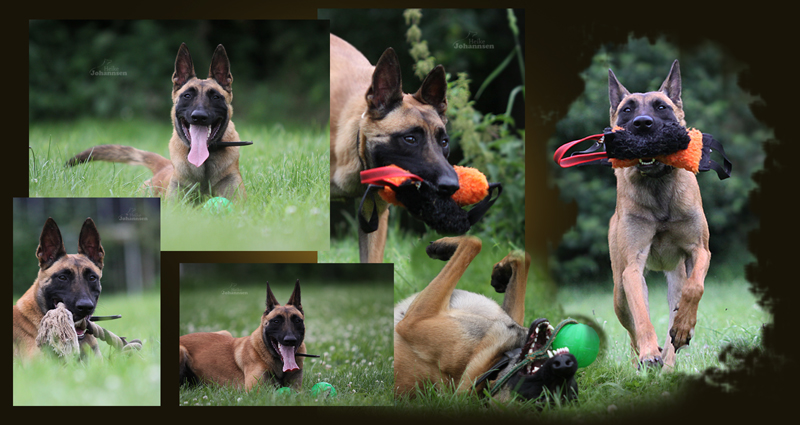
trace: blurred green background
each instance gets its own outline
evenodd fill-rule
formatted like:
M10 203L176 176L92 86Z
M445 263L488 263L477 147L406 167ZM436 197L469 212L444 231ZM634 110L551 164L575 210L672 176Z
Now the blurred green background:
M38 261L35 256L40 234L47 218L52 217L59 227L67 253L74 254L78 252L78 240L82 225L87 217L91 217L97 227L105 253L102 282L103 294L118 293L133 294L160 289L160 199L153 198L14 198L13 204L13 292L15 301L33 284L38 272Z
M126 120L147 118L162 121L169 117L171 80L176 55L181 42L188 44L198 78L207 78L212 53L218 44L223 44L231 62L235 93L234 104L236 121L279 122L289 126L316 123L321 127L327 125L329 89L327 42L328 23L324 21L203 21L192 20L68 21L42 21L29 22L29 118L31 122L55 120L74 120L82 117ZM91 75L93 70L118 72L110 76Z
M723 146L733 165L732 177L721 182L714 172L699 173L698 177L706 216L710 227L710 248L713 257L709 277L727 279L744 276L744 265L754 260L747 248L747 233L757 226L757 221L748 206L748 194L755 186L751 174L761 169L764 158L762 143L773 136L772 131L759 123L752 114L749 105L759 100L737 86L737 76L746 66L733 60L717 45L707 42L690 49L682 50L663 39L630 38L625 45L606 45L593 58L592 65L581 74L585 84L585 92L572 104L567 116L557 124L557 133L548 141L548 153L567 142L602 132L609 125L608 68L612 69L620 82L633 93L657 90L667 75L674 60L679 59L683 85L682 96L687 125L713 135ZM611 167L593 166L563 169L551 162L551 180L559 188L562 201L577 203L577 222L563 237L559 246L553 248L551 263L554 277L564 283L581 284L612 280L607 240L608 224L615 207L616 181ZM721 157L711 156L720 163Z

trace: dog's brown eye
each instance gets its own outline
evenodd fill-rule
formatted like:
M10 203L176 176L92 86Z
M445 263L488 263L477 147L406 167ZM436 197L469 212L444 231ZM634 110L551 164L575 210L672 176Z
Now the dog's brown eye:
M623 112L631 112L631 108L629 107L627 107L623 109Z
M441 141L441 146L443 147L447 147L449 144L449 139L446 138Z
M57 278L58 280L63 282L68 280L67 276L62 274L63 275L58 275Z
M182 96L186 99L190 99L191 98L191 94L187 93L186 93Z
M404 139L404 141L410 144L416 144L417 142L417 141L416 137L412 136L405 136Z

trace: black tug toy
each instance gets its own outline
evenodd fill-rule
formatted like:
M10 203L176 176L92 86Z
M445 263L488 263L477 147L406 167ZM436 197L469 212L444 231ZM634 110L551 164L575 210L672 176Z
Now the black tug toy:
M396 166L391 165L363 171L361 173L361 182L369 185L359 207L359 221L362 231L369 233L377 230L378 220L374 196L375 191L388 203L404 207L416 218L422 221L441 234L461 235L467 232L474 224L478 222L498 198L502 191L502 185L498 183L488 183L486 177L476 169L468 167L453 166L459 177L459 189L450 197L442 197L433 185L419 177ZM365 200L369 197L373 203L372 213L368 221L362 213ZM461 207L476 204L472 209L466 210ZM497 188L497 194L492 197L491 192Z
M721 144L710 135L695 129L688 129L677 124L665 125L663 130L656 134L644 136L636 135L619 127L608 129L603 133L570 142L559 147L554 154L554 161L564 168L575 166L596 164L622 168L655 161L677 168L682 168L694 173L712 170L716 172L721 181L731 176L732 166ZM595 140L594 145L587 150L575 152L568 156L566 154L569 149L585 140ZM719 152L723 161L722 165L710 158L713 151Z

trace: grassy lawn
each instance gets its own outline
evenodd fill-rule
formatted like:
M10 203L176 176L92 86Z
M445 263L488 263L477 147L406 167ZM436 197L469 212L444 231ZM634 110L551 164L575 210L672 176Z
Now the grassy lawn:
M238 389L211 385L180 389L180 405L187 406L293 405L298 406L334 405L341 406L389 406L393 404L391 389L393 381L392 293L390 281L359 284L318 282L302 279L302 303L305 314L305 342L308 353L323 356L304 360L304 375L301 391L288 394L279 394L271 387L261 387L248 393ZM228 329L235 337L250 335L258 326L264 309L265 285L263 280L239 281L236 286L237 293L243 292L248 295L219 295L228 288L224 286L180 291L180 334ZM335 397L312 396L309 391L318 381L332 384L338 393ZM279 302L286 302L293 288L288 285L274 285L272 289Z
M253 141L254 145L241 147L240 167L247 191L247 200L234 206L233 211L213 213L180 201L165 202L162 208L162 250L237 250L312 251L329 249L329 132L327 128L308 127L288 130L279 125L249 124L236 121L241 140ZM50 124L32 124L29 128L29 197L117 197L150 196L139 188L152 174L144 167L99 162L71 168L63 167L64 162L73 155L92 146L103 144L122 144L168 156L168 142L172 131L168 122L116 121L83 120L78 122Z
M50 357L42 357L29 361L13 360L13 402L14 406L29 405L53 405L76 406L105 405L161 405L161 379L160 294L155 291L139 295L102 295L95 315L110 315L121 314L123 318L113 321L100 322L102 326L116 334L131 339L140 339L143 343L142 350L130 355L123 355L100 340L99 344L103 357L102 361L75 362L67 364Z
M681 405L685 393L683 386L689 377L696 376L708 368L721 367L718 357L722 349L729 344L740 347L755 347L761 344L761 326L771 318L758 306L744 279L726 279L714 275L713 268L706 281L706 290L700 306L695 334L690 346L680 351L674 373L639 371L633 366L628 335L619 323L613 310L611 282L556 288L532 268L529 274L526 302L526 324L542 316L556 323L568 317L575 317L580 321L593 320L602 328L606 338L601 356L591 366L579 370L577 377L580 388L579 400L569 405L540 406L517 401L503 404L445 391L432 391L413 399L404 398L396 401L396 405L404 414L438 415L496 420L499 413L518 418L551 421L589 421L622 418L672 404ZM386 260L395 264L394 302L398 301L422 289L441 269L444 263L429 259L424 252L425 245L439 237L433 234L418 236L390 228ZM503 295L494 292L490 285L491 267L513 248L507 243L484 240L482 252L477 256L459 283L459 288L484 294L501 304ZM652 273L648 275L651 316L661 343L666 336L668 315L665 281L662 274ZM320 262L354 261L357 256L357 244L354 238L332 240L330 252L320 252Z
M611 282L577 287L563 287L558 290L556 307L542 309L530 300L535 292L530 281L526 301L526 324L538 317L546 317L555 322L571 316L584 321L588 318L595 320L603 330L606 340L600 356L592 365L579 370L576 378L581 389L578 402L567 405L541 406L517 402L503 404L492 401L480 401L473 397L458 395L446 391L411 399L399 399L397 405L409 413L437 413L452 416L463 415L493 417L500 411L512 416L528 419L562 421L590 421L616 418L621 419L673 404L680 405L684 399L683 386L688 377L697 375L708 368L717 367L726 368L717 360L721 350L729 344L740 347L755 347L761 344L761 326L770 320L769 315L758 306L744 279L725 281L716 280L710 275L706 282L706 290L700 306L695 334L690 346L680 351L674 373L665 373L649 370L638 371L633 365L628 334L619 323L613 310ZM666 284L661 276L654 273L649 275L651 317L661 342L666 336L668 317L666 298ZM487 278L484 282L484 291L467 283L467 289L501 300L489 287ZM493 405L492 409L485 409L487 403Z

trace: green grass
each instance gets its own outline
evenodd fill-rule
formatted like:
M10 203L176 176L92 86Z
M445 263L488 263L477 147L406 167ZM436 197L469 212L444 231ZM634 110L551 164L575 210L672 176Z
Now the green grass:
M162 250L251 250L312 251L329 249L329 132L327 128L286 129L279 125L236 123L242 140L254 141L253 145L240 148L240 166L247 193L247 200L236 204L231 212L215 213L198 208L185 201L162 202ZM151 195L141 189L142 183L151 177L150 171L143 167L100 162L69 168L63 166L66 160L83 149L102 144L122 144L168 156L168 143L172 131L169 122L116 121L83 120L69 123L33 124L29 126L29 193L31 197L126 197Z
M392 364L393 348L391 281L362 285L341 283L327 284L305 280L302 285L302 304L304 309L306 330L305 341L308 353L322 355L322 359L306 358L304 362L304 375L301 391L286 395L278 394L270 387L261 387L249 392L230 387L211 385L192 388L184 387L180 389L180 404L184 406L291 405L388 406L393 404L392 392L393 374ZM246 291L247 295L235 294L221 295L227 288L222 286L209 289L182 290L180 298L180 334L228 329L235 337L250 335L258 326L264 309L265 287L263 282L237 282L237 293ZM310 395L310 388L318 382L328 382L334 386L338 394L333 398ZM271 288L280 302L288 299L292 288L279 286Z
M67 363L46 355L30 360L13 359L13 402L14 406L29 405L54 405L77 406L104 405L160 405L161 376L160 295L156 292L149 292L142 295L102 295L95 315L121 314L123 318L113 321L100 322L101 326L120 336L130 339L140 339L143 343L142 350L126 356L102 341L98 341L103 357L102 362L92 359L86 362L73 362Z
M606 341L600 356L592 365L579 370L576 378L581 389L578 401L570 404L534 407L535 403L485 401L447 391L431 392L415 399L399 398L397 406L410 412L438 413L450 416L495 417L500 412L527 419L562 421L582 421L612 419L643 413L649 409L680 405L684 400L684 385L689 377L696 376L708 368L727 368L717 359L721 351L727 345L753 348L761 345L761 326L770 320L769 315L758 306L744 279L718 282L711 274L706 280L706 290L700 305L695 335L690 346L679 351L675 371L671 373L649 370L638 371L633 364L628 334L619 323L613 310L611 282L575 287L561 287L557 295L557 306L542 310L530 301L533 295L530 281L526 301L526 324L538 317L546 317L555 322L570 316L590 318L596 321L604 331ZM661 344L666 336L668 317L666 298L666 285L661 275L652 273L648 276L651 316ZM485 280L483 289L477 286L467 289L483 293L499 301ZM493 405L493 409L485 410L486 403Z

